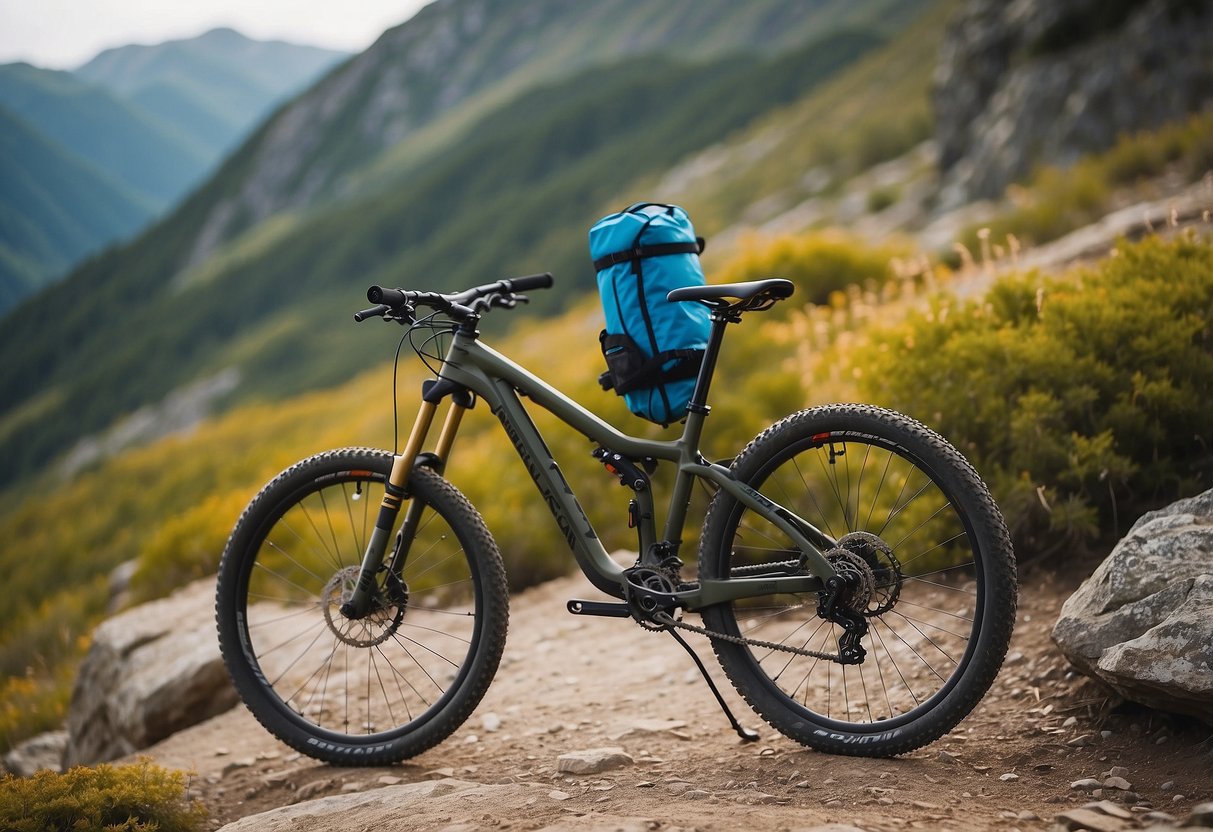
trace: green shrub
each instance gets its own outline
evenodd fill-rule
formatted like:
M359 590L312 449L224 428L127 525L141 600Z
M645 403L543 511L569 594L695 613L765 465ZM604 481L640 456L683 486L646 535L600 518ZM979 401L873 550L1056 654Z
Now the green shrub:
M0 781L0 827L9 832L75 832L83 830L106 830L110 832L191 832L202 829L206 814L204 806L187 798L185 777L181 772L166 770L145 761L135 765L120 766L100 765L93 768L75 767L62 774L42 771L29 778L6 777Z
M1167 242L1157 239L1119 246L1111 259L1061 278L1021 275L1000 280L983 301L963 304L940 299L928 313L911 314L902 325L879 331L851 356L855 366L865 368L860 381L861 395L921 418L955 442L991 484L1019 543L1041 550L1085 543L1104 533L1120 533L1141 512L1211 485L1213 477L1213 425L1208 418L1208 394L1213 382L1213 246L1190 237Z
M770 237L755 235L743 241L740 252L710 276L711 282L734 282L779 277L788 279L796 284L796 301L801 302L826 303L832 293L871 283L882 285L893 277L891 262L897 251L870 246L857 239L838 232L819 232L807 234Z

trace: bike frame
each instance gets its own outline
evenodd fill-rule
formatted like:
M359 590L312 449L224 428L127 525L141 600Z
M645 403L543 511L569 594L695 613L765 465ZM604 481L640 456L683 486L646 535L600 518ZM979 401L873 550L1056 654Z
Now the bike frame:
M456 328L436 382L430 382L423 393L422 405L403 451L396 456L375 529L366 550L356 591L349 601L355 609L368 601L399 511L407 497L406 485L414 464L440 463L447 459L464 412L472 405L469 390L485 401L501 424L555 519L580 568L595 587L609 595L623 599L627 582L625 570L611 559L519 397L527 397L579 433L629 460L655 459L676 463L677 470L664 525L664 548L657 545L651 489L636 490L641 565L656 566L664 556L677 553L695 478L713 483L784 532L799 550L799 563L809 574L772 574L716 580L700 580L692 588L673 593L677 604L689 610L743 598L780 593L820 592L835 571L821 553L835 546L834 540L802 518L734 477L728 468L705 460L698 447L707 413L706 398L727 320L714 315L712 332L681 437L667 441L647 439L623 433L529 371L481 342L473 322ZM432 455L421 455L439 404L447 396L453 399ZM405 552L423 508L412 502L399 531L403 544L395 550Z

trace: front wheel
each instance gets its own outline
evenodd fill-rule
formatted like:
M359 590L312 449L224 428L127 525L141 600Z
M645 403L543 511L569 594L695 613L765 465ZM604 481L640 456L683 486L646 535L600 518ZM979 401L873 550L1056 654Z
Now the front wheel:
M414 536L396 559L397 568L381 568L368 615L350 620L339 612L358 578L359 566L377 516L393 455L368 449L342 449L307 458L281 473L253 499L233 530L219 567L216 609L220 649L236 688L253 715L281 741L310 756L339 765L383 765L415 755L440 742L462 724L483 696L497 668L504 645L508 613L508 595L501 557L481 517L457 490L431 470L415 467L408 483L410 499L423 507Z
M1005 656L1016 613L1015 561L1005 524L985 485L960 453L934 432L901 414L868 406L835 405L794 413L755 438L732 463L733 475L817 527L837 542L825 557L850 583L843 602L867 623L862 662L846 665L822 656L839 654L840 625L819 615L816 594L770 594L704 608L705 627L737 640L713 639L714 650L735 688L766 721L790 738L823 752L891 757L935 740L964 718L988 690ZM709 507L700 549L700 575L712 579L785 573L799 550L779 529L720 490Z

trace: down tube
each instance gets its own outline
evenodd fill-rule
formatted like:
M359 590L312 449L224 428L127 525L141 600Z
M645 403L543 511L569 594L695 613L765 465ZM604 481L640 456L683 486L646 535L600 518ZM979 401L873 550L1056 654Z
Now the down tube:
M494 381L493 386L497 395L497 407L493 410L553 515L580 568L595 587L612 597L623 597L622 588L625 582L621 568L611 560L533 422L510 385L503 381Z

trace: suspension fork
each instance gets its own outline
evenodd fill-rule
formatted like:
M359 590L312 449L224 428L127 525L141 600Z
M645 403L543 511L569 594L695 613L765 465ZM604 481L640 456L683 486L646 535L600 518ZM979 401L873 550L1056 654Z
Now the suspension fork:
M426 389L414 424L403 450L394 459L376 522L363 557L355 587L347 601L340 608L341 614L352 619L362 618L369 612L377 583L376 577L383 565L393 531L402 506L407 502L408 506L396 537L390 569L399 576L403 571L407 555L419 526L424 507L420 501L409 499L407 484L415 465L425 465L441 472L449 458L457 432L464 414L471 404L454 397L440 432L434 452L422 454L421 450L431 429L441 395L430 398L430 390Z

